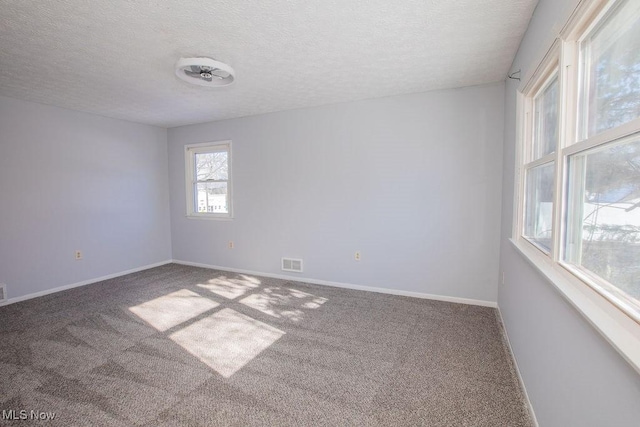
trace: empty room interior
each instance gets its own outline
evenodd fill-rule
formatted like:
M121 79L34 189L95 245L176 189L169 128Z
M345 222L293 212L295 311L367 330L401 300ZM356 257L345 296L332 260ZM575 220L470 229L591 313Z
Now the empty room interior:
M162 0L0 0L0 425L215 426L638 426L640 417L640 0L266 0Z

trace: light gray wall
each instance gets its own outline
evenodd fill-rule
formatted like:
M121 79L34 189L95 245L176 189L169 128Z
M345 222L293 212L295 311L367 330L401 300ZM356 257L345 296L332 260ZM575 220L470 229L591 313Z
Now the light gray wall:
M304 258L305 271L300 276L312 279L496 302L497 294L503 123L504 83L492 85L400 96L277 113L175 128L168 130L173 253L174 259L281 275L280 258L284 256ZM231 221L194 220L185 218L184 144L232 139L235 219ZM353 260L356 249L363 253L360 263ZM228 250L228 240L234 240L236 249Z
M8 298L15 298L171 259L166 130L38 104L0 97L0 282L8 284ZM74 250L82 250L85 258L79 262L74 259Z
M544 427L633 426L640 425L640 377L605 340L514 248L508 240L511 235L513 202L515 153L516 92L519 81L507 80L505 99L505 134L501 254L501 270L505 272L505 285L499 287L499 305L520 371L540 425ZM512 67L513 71L521 68L523 76L534 69L575 6L577 0L540 0Z

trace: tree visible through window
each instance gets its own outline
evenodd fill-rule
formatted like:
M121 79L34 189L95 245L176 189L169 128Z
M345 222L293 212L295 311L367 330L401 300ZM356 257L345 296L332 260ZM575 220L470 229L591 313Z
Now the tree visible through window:
M186 155L187 203L188 215L211 217L230 217L231 212L230 169L230 143L218 143L191 145L186 147Z
M228 175L228 154L225 150L224 152L212 152L195 154L195 166L197 181L197 212L228 213L227 195Z
M618 144L588 151L571 156L569 160L569 168L574 178L570 180L569 199L576 202L569 204L569 226L565 259L573 264L578 265L605 280L640 301L640 138L636 137ZM577 193L577 197L573 197L573 192Z
M568 220L564 260L585 270L634 300L640 307L640 137L637 133L622 139L612 138L569 157ZM583 87L583 100L580 106L585 131L581 139L589 142L595 136L628 123L640 117L640 3L631 1L621 1L615 6L607 17L600 22L581 44Z
M637 16L639 6L633 2L628 2L619 8L617 12L601 24L594 33L583 42L584 82L583 120L587 130L583 136L588 137L603 131L626 123L640 116L640 21Z
M519 235L542 251L554 268L560 266L600 293L640 323L640 0L612 0L600 3L593 1L592 15L584 17L564 39L556 43L534 75L526 84L522 97L523 117L521 169Z

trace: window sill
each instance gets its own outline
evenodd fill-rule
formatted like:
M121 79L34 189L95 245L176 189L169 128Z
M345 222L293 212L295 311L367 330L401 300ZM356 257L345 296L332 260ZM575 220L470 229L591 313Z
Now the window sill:
M207 220L228 221L232 221L234 218L231 216L220 216L198 215L186 215L184 216L188 219L201 220Z
M585 318L622 356L636 371L640 374L640 325L601 295L560 266L552 263L550 259L526 242L522 242L515 239L509 239L513 245L533 267L537 270L559 291L562 296L582 314Z

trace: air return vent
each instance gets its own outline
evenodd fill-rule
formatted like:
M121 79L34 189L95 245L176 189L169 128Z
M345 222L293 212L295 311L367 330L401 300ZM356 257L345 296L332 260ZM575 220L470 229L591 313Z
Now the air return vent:
M0 284L0 303L5 302L7 298L6 295L6 285L4 284Z
M282 270L285 271L298 272L302 272L303 270L303 260L301 259L282 258Z

